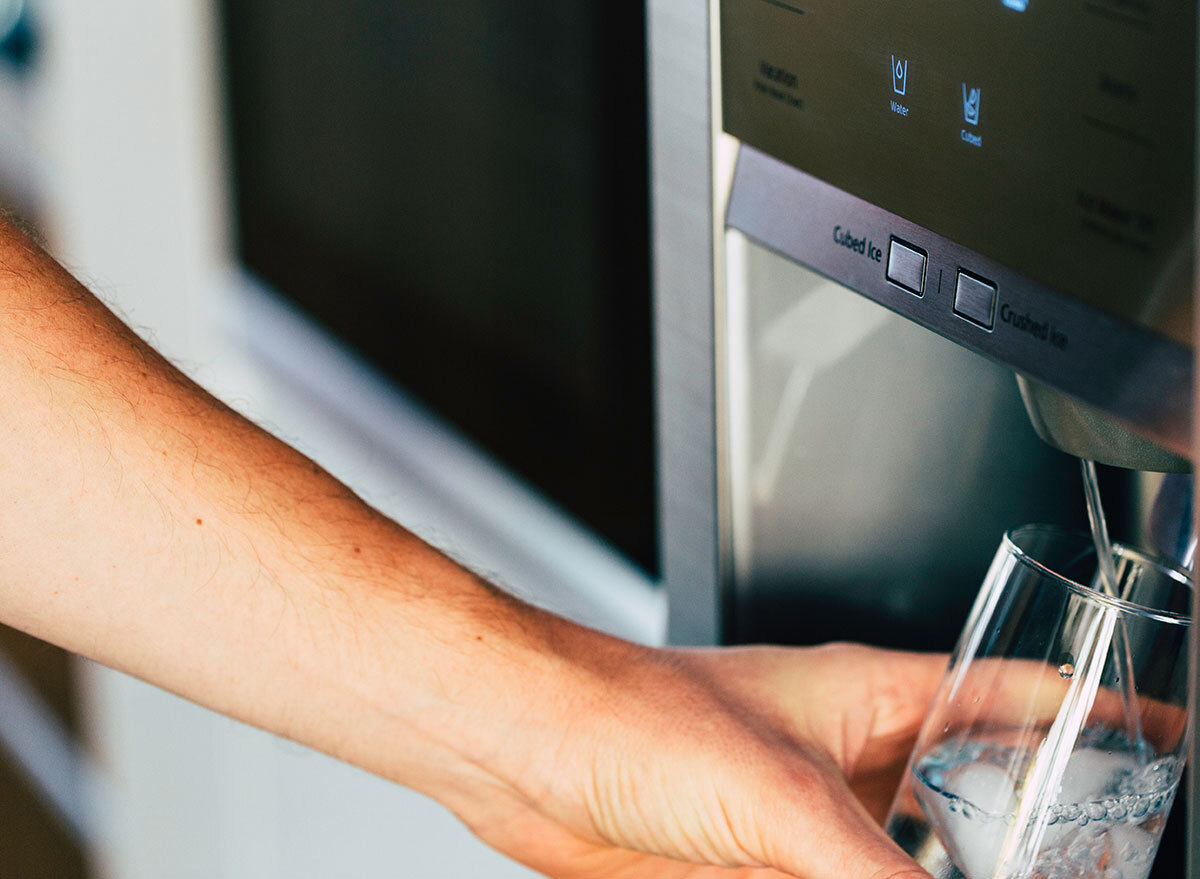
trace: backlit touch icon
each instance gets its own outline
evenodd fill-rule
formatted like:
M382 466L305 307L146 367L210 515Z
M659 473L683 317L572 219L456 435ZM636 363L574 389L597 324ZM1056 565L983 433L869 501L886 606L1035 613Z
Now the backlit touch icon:
M891 63L893 86L893 91L898 95L904 96L906 92L908 65L907 59L897 59L893 54L891 57Z
M962 85L963 101L963 108L964 118L967 123L973 125L978 125L979 121L981 97L981 89L977 87L969 89L965 83Z

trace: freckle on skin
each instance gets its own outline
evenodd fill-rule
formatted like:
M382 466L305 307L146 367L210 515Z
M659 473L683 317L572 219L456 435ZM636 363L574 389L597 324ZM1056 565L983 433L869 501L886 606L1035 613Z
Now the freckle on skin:
M202 525L202 519L200 518L198 518L195 520L197 525Z
M354 548L353 546L353 551L357 554L361 553L361 548L357 546L355 546Z

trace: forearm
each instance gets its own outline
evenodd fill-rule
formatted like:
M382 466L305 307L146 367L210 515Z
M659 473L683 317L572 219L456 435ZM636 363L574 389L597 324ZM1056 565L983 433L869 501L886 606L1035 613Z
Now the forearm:
M936 658L884 656L841 648L828 654L761 651L710 656L643 649L552 617L502 595L370 508L320 468L233 413L169 366L24 237L0 224L0 621L437 797L499 849L555 876L678 879L717 875L692 863L775 868L799 877L923 875L881 832L838 772L859 769L874 789L892 788L943 666ZM754 879L785 875L769 869L738 872ZM919 681L908 698L893 679Z
M513 693L549 698L578 671L561 649L560 623L507 599L371 509L312 462L260 431L186 380L134 336L62 270L10 229L0 228L0 426L6 441L0 445L0 620L202 703L334 754L387 776L433 793L485 757L499 725L523 722Z

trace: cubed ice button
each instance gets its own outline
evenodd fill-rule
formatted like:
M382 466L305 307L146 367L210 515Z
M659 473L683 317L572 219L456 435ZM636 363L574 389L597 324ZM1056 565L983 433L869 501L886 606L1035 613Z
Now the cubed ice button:
M918 296L923 296L927 257L925 252L895 238L891 238L887 268L887 279L893 283Z
M993 329L997 288L993 283L962 270L958 270L954 306L954 313L987 330Z

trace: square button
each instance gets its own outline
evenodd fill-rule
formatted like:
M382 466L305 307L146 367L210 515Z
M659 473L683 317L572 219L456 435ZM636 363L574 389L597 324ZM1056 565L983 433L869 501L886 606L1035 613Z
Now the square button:
M923 296L927 257L925 252L895 238L891 238L887 268L887 279L893 283L918 296Z
M997 292L996 286L991 282L960 269L957 276L954 310L956 314L988 330L993 329L995 305Z

